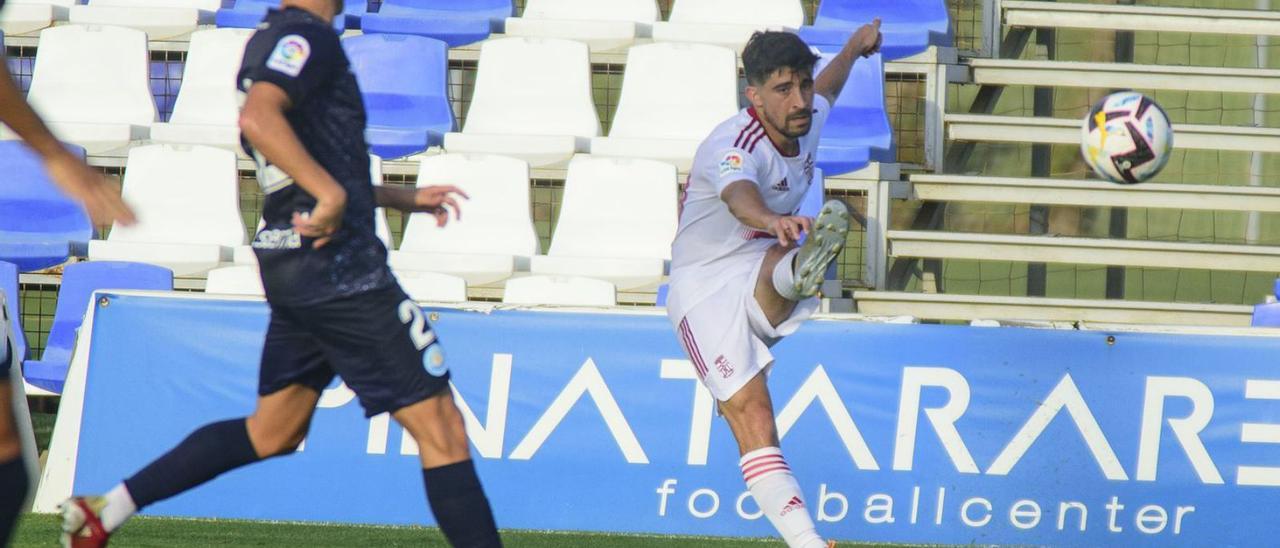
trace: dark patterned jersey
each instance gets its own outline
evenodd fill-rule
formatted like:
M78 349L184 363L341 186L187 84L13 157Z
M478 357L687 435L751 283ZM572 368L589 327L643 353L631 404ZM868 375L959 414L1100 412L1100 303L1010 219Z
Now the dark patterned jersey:
M375 232L374 217L375 201L370 174L370 163L364 135L366 120L363 102L348 60L332 27L319 18L297 7L271 11L247 44L237 83L240 91L246 94L253 83L268 82L286 91L293 105L284 115L306 150L346 191L347 203L340 229L326 246L314 250L312 240L293 231L291 220L295 212L310 212L317 202L285 172L268 162L243 136L242 147L258 163L258 179L264 193L263 218L265 226L258 232L252 244L260 266L267 299L273 304L298 306L324 302L388 286L395 282L387 265L387 251Z

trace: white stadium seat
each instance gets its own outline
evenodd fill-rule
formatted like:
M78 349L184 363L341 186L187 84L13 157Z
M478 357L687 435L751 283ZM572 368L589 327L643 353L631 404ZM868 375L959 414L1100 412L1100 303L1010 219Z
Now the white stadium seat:
M214 13L221 8L222 0L88 0L87 5L71 6L69 16L72 24L109 25L133 28L145 32L150 40L164 40L190 34L201 24L213 24Z
M238 124L239 108L238 91L235 80L240 67L245 46L254 30L225 28L198 31L192 34L182 84L177 96L169 122L153 124L150 137L156 142L199 144L222 147L241 153Z
M805 13L799 0L675 0L668 22L655 23L653 30L653 40L658 41L695 42L716 44L740 50L746 44L753 32L760 30L796 30L804 23Z
M540 276L536 275L510 279L506 283L503 298L503 303L526 305L587 306L616 306L616 287L607 281L581 277L565 276Z
M559 217L548 254L532 258L531 270L534 274L589 277L609 281L622 291L654 288L663 278L677 226L677 173L674 165L650 160L578 156L570 163Z
M106 240L92 240L89 245L89 260L112 260L150 263L170 268L176 276L201 276L230 258L232 247L245 244L245 233L239 209L238 175L235 155L229 151L210 147L182 145L147 145L130 149L123 187L123 197L135 210L139 222L131 226L114 225Z
M236 265L216 268L208 272L205 289L205 293L257 296L264 296L265 294L260 274L256 267L245 265Z
M31 33L52 26L55 21L67 21L70 8L76 4L76 0L9 0L0 11L0 32L7 36L14 36Z
M514 37L487 41L482 45L473 98L461 133L450 133L445 136L444 148L449 152L502 154L519 158L536 167L559 165L569 160L575 152L585 152L592 137L600 135L600 126L592 95L589 53L585 44L568 40Z
M592 140L592 155L648 158L673 163L682 172L688 172L698 146L716 126L739 112L736 54L727 48L703 44L679 43L658 43L634 47L629 50L619 105L608 137L598 137ZM686 93L672 94L671 89L683 89Z
M437 227L434 216L422 214L413 215L408 222L400 249L391 255L391 266L398 271L434 271L460 276L473 286L494 284L508 278L532 256L538 254L540 246L530 212L529 166L524 162L510 157L479 155L445 154L422 159L417 183L419 187L441 184L455 185L468 194L470 199L461 202L462 220L451 219L444 228Z
M42 30L28 98L59 139L84 147L89 155L126 147L132 140L147 139L149 126L157 120L157 110L150 90L147 42L145 33L132 29L104 26L65 25Z
M433 272L392 270L402 288L411 299L421 302L465 302L467 298L467 285L465 279L455 276Z
M660 19L660 13L654 0L613 0L606 2L595 0L528 0L522 17L506 19L505 34L511 36L561 38L584 42L594 51L605 51L626 48L641 37L648 37L652 31L652 24Z

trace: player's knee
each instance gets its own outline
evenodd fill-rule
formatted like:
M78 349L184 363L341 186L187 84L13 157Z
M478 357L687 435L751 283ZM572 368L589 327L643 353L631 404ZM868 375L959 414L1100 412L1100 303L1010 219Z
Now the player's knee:
M250 417L248 425L248 429L252 445L260 458L267 458L286 455L296 452L305 440L308 429L306 424L291 428L269 427L254 417Z

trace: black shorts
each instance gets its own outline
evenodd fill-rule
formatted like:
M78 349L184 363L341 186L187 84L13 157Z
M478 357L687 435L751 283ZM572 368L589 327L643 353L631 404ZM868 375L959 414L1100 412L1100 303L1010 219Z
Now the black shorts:
M368 417L394 411L426 399L448 387L449 376L439 345L421 310L397 285L324 303L302 307L273 306L260 366L259 395L269 395L296 383L322 392L337 374L357 396Z

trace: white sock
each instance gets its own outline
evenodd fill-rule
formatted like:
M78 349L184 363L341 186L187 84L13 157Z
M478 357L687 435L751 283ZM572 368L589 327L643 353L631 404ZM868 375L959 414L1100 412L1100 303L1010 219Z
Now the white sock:
M136 505L124 484L120 483L105 495L106 503L99 516L105 529L109 532L113 532L138 511Z
M826 548L826 543L819 535L804 503L802 493L778 447L764 447L741 456L740 464L746 484L759 506L784 539L790 548Z
M789 252L775 265L772 275L772 282L775 289L779 295L788 300L795 301L801 301L803 298L795 287L794 260L799 251L799 247Z

